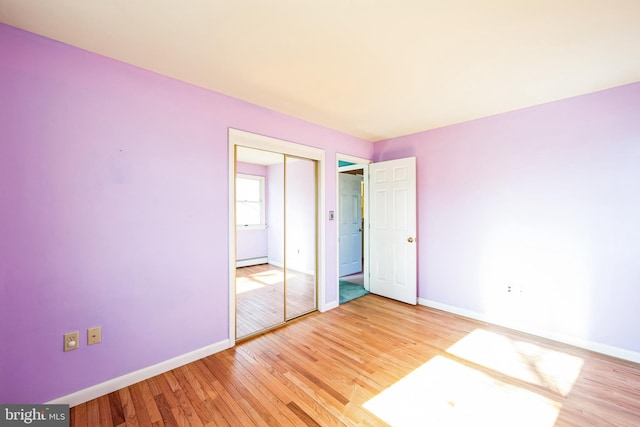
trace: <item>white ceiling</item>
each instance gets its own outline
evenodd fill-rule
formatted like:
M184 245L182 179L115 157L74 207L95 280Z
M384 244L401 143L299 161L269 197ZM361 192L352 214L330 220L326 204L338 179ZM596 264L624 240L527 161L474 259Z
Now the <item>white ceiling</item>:
M640 0L223 0L0 0L0 21L33 32L190 83L373 141L433 128L630 83L640 80Z

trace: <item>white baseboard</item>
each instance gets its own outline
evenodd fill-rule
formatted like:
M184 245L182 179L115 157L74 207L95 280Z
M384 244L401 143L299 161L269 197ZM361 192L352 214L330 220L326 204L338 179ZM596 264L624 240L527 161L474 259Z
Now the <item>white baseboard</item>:
M419 298L418 303L421 305L437 309L481 321L501 326L552 340L599 353L634 362L640 364L640 353L608 345L579 338L572 337L556 333L535 328L531 328L509 322L480 313L433 301L427 299Z
M319 311L321 312L325 312L338 307L339 306L339 302L337 301L333 301L329 303L326 303L320 307L319 306Z
M67 404L72 407L107 394L168 371L224 350L230 347L230 341L227 339L156 364L124 375L90 387L53 400L44 404Z
M265 257L260 257L241 260L237 260L236 262L236 266L237 268L242 267L264 264L268 263L268 259L265 255Z
M272 265L277 267L284 268L284 264L281 262L270 259L268 259L268 264Z

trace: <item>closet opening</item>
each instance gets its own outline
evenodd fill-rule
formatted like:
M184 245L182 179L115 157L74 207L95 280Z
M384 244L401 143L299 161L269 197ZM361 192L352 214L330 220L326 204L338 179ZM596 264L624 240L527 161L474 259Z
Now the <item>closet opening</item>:
M319 255L319 163L318 159L306 157L304 152L291 152L291 147L266 144L261 136L230 130L230 147L233 151L233 179L230 192L230 199L233 205L233 224L230 237L233 242L230 288L232 335L234 341L249 338L285 324L289 321L317 310L319 306L319 285L320 269Z

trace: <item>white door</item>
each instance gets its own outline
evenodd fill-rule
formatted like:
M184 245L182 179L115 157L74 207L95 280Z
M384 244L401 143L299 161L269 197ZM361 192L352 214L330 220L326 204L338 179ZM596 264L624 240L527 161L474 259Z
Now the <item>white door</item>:
M362 176L343 173L339 173L339 189L340 193L339 202L339 277L362 272L362 209L361 190Z
M416 272L417 260L416 225L416 158L408 158L371 164L369 169L370 217L370 292L379 295L415 305L417 301L417 276Z

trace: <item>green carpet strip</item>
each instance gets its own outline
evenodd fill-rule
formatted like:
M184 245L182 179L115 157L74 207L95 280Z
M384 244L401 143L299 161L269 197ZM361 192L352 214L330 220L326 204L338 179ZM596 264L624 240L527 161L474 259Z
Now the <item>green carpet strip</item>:
M342 304L362 296L369 293L362 285L354 284L343 280L339 280L339 303Z

